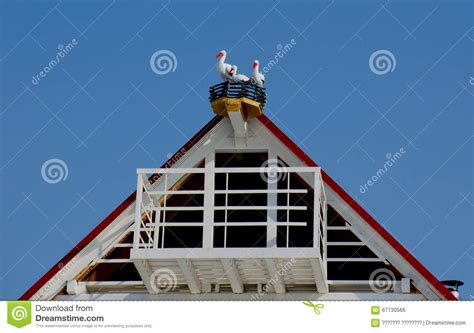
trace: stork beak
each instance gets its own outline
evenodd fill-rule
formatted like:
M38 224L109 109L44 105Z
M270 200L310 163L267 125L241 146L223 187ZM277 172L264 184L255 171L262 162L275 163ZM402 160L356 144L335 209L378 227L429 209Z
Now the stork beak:
M253 68L256 68L257 67L257 63L254 63L253 66Z
M217 57L215 58L219 58L223 56L223 53L221 52L215 56Z

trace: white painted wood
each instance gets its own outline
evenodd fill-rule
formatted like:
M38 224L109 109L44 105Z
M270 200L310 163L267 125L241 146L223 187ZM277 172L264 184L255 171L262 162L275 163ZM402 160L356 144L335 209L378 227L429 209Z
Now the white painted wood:
M246 137L247 135L247 124L245 120L244 120L241 112L237 112L227 112L228 116L234 131L234 136L237 137Z
M216 259L225 258L319 258L319 253L312 248L236 248L195 248L191 249L181 248L169 248L165 250L159 249L131 249L130 257L133 259L165 259L188 258L218 258Z
M214 209L213 211L214 203L215 177L214 173L210 172L211 169L214 169L215 163L215 154L213 153L206 156L205 163L204 187L205 194L204 195L204 209L203 218L204 222L203 235L203 248L213 248L214 228L213 224L214 222Z
M181 258L176 260L186 280L189 289L191 293L196 294L201 293L201 284L198 277L197 276L194 268L190 260L185 258Z
M104 264L109 263L129 263L134 262L130 259L122 258L124 259L100 259L96 260L96 263L100 263Z
M383 262L383 259L377 258L361 258L354 257L350 258L327 258L327 261L330 262Z
M265 262L268 272L270 276L270 281L266 284L272 286L276 293L279 294L284 294L286 291L285 284L282 275L283 272L279 271L277 268L275 260L270 258L266 258Z
M217 194L237 194L241 193L256 194L262 194L275 193L284 194L288 193L297 194L304 194L308 192L306 189L253 189L244 189L242 190L238 189L240 190L215 190L216 195Z
M402 278L401 281L401 292L404 293L410 293L411 291L411 282L409 278Z
M239 294L243 293L244 291L244 287L242 279L234 259L226 258L222 258L221 261L228 279L231 285L231 287L234 293Z
M313 272L314 278L314 279L318 293L322 294L327 293L329 292L328 284L323 265L322 260L318 259L310 259L311 267Z
M349 226L327 226L327 230L351 230L351 227Z
M152 286L152 282L151 279L153 272L152 268L147 260L140 259L136 260L133 260L135 266L149 294L157 294L158 290L157 288Z
M308 206L226 206L228 207L222 206L216 206L215 205L214 210L307 210Z
M285 294L267 293L258 293L257 296L255 292L238 294L218 292L218 293L195 294L175 293L171 292L167 293L152 295L144 293L121 293L66 295L58 295L57 300L62 301L119 301L123 300L132 301L219 301L225 301L231 299L235 301L250 301L254 300L269 301L304 301L309 299L317 301L418 301L427 300L422 294L381 293L361 292L343 292L320 294L312 292L286 292Z
M86 286L79 283L75 280L69 280L71 281L67 281L67 283L66 292L70 295L76 295L86 293Z
M330 246L363 246L366 245L362 242L327 242L327 245Z
M138 248L138 244L140 243L140 234L139 230L141 226L142 222L141 211L141 205L143 193L143 179L141 174L138 174L137 181L136 198L136 202L140 203L135 206L135 225L134 240L133 244L134 248Z
M267 225L267 229L266 242L267 247L276 247L277 235L277 227L276 223L277 219L277 210L273 209L267 209L267 220L271 223ZM274 207L278 206L276 189L278 191L278 182L275 180L273 181L267 178L267 189L269 192L267 195L267 207ZM268 162L270 167L277 168L278 164L277 155L270 151L268 154Z

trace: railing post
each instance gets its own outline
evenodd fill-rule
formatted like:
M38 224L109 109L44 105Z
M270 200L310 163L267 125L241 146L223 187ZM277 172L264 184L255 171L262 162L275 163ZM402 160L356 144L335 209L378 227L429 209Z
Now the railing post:
M320 202L321 190L319 182L319 176L316 170L313 174L314 180L313 184L314 192L314 199L313 207L314 205L313 216L313 225L314 233L313 246L316 250L319 256L320 254L320 248L319 244L320 234Z
M214 220L214 199L215 179L215 175L214 171L215 163L214 156L212 153L210 157L206 157L204 179L204 200L203 223L203 248L213 248Z
M140 240L140 229L142 220L141 219L141 207L143 195L143 178L142 174L137 171L137 185L135 205L136 205L135 210L135 215L134 236L133 247L134 249L138 249Z
M277 218L277 210L273 210L267 209L267 220L269 223L267 226L267 248L276 247L277 239L277 228L276 224ZM267 206L277 206L278 193L270 193L270 190L276 190L278 187L278 175L276 175L275 179L270 179L267 175L267 188L269 192L267 196ZM268 161L271 161L272 165L267 164L268 168L278 168L278 164L277 155L273 152L268 152ZM269 170L265 170L264 173ZM287 234L287 239L289 236Z

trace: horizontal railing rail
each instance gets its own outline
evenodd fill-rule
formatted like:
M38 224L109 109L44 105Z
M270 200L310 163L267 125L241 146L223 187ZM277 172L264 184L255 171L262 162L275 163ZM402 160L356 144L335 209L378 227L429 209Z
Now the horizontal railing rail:
M262 167L232 168L228 167L184 168L145 168L137 169L137 194L133 248L165 248L165 228L172 227L197 227L202 229L204 244L205 233L215 227L245 227L267 227L267 233L271 228L286 227L288 233L290 227L307 227L309 222L314 225L314 246L324 257L326 250L325 236L326 200L319 167L281 167L269 166ZM280 186L273 185L266 188L240 189L228 188L229 176L236 174L259 174L264 178L271 174L275 176L282 175L285 180ZM274 196L274 201L268 201L268 205L246 203L239 205L231 204L228 200L228 196L237 195L261 195ZM267 218L262 220L243 220L231 221L227 219L227 213L247 211L266 211ZM194 196L199 199L181 206L171 201L170 197L181 195ZM197 188L181 187L189 176L200 175L201 189ZM294 218L290 219L290 213L304 212L310 209L315 215L308 220ZM175 220L172 215L180 212L197 213L191 220L183 221ZM291 194L306 196L310 194L311 201L310 205L303 200L290 203L289 198ZM215 183L216 175L225 174L225 188L215 189ZM297 175L307 185L290 186L290 179ZM223 211L225 220L213 220L214 213ZM287 213L284 221L276 220L277 212ZM286 195L288 201L277 202L276 196ZM157 181L150 183L150 175L160 175ZM225 201L214 202L217 195L225 196ZM224 248L226 243L226 231L224 237ZM287 240L287 247L291 247Z

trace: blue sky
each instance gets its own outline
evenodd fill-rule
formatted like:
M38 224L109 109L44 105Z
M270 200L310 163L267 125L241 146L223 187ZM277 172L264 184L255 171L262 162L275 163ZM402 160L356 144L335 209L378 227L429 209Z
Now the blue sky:
M250 72L252 61L257 58L264 65L277 56L279 46L294 41L295 45L266 74L268 101L265 113L348 191L430 270L440 279L456 278L467 282L461 290L464 298L474 297L473 274L473 96L474 92L472 6L468 1L352 2L334 1L188 2L110 1L1 1L0 152L0 299L16 299L134 190L137 167L158 167L213 116L207 100L208 87L219 82L214 66L217 52L226 48L231 63L239 65L239 72ZM150 58L157 50L170 50L176 57L176 69L165 75L158 75L150 69ZM45 181L41 172L43 164L50 159L60 159L67 167L67 178L54 184ZM359 189L382 168L388 157L401 149L405 151L400 159L363 194ZM379 50L391 51L388 73L377 75L377 68L369 66L370 55ZM31 82L69 43L68 52L39 82Z

